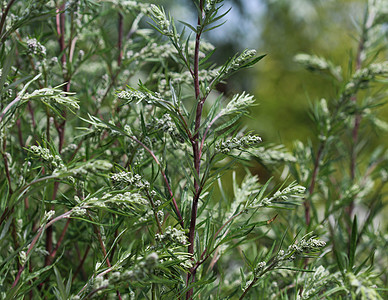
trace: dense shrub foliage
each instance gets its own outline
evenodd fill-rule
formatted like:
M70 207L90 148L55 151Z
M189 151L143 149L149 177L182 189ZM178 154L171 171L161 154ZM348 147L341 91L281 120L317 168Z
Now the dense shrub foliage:
M385 56L388 9L385 1L369 1L355 35L359 43L345 70L319 55L299 54L294 59L309 70L330 78L337 92L332 98L311 101L311 117L316 126L317 144L296 142L293 150L261 140L260 134L246 130L241 121L256 100L248 92L227 96L218 91L217 87L238 71L265 62L264 55L248 49L235 55L220 66L213 64L214 47L203 39L203 33L220 26L227 17L221 0L194 0L191 6L199 12L197 24L176 21L157 4L118 0L24 1L10 0L1 3L0 36L0 166L0 291L2 299L254 299L383 299L386 295L387 241L386 224L381 219L388 173L388 150L368 142L379 130L388 130L388 124L379 117L379 109L387 99L388 63ZM266 181L249 172L249 165L259 163L274 175ZM235 171L247 173L242 179Z

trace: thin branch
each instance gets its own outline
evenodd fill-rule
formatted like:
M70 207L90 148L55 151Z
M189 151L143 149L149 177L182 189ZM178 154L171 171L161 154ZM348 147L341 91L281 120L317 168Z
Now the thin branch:
M161 173L166 185L171 197L172 197L172 202L176 211L177 217L178 215L179 220L178 220L182 227L183 229L184 227L183 219L180 212L180 211L178 207L171 188L166 175L165 174L159 161L155 155L152 150L151 150L140 141L134 136L129 136L130 140L131 139L143 147L152 157L156 163L159 167Z
M8 160L6 152L6 138L4 138L3 141L2 149L1 153L3 158L4 163L4 167L8 184L8 191L10 197L13 193L12 187L11 184L12 184L11 177L10 173L9 168Z
M72 212L71 210L53 219L44 225L39 228L37 233L33 239L26 253L26 257L29 258L29 255L32 250L35 246L39 238L45 229L49 228L51 225L60 220L65 218L69 218ZM20 277L26 266L28 259L27 260L21 267L20 267L16 277L13 283L11 288L13 288L18 284Z
M310 201L311 197L314 192L316 182L319 171L319 166L322 158L323 152L324 149L326 144L325 142L321 142L318 149L317 155L315 159L313 171L311 180L310 185L308 191L309 194L307 200L306 198L304 202L305 216L305 220L307 225L310 225L311 220L310 211Z
M123 53L122 47L123 35L123 16L121 12L118 12L118 53L117 62L119 67L121 64Z
M7 6L2 15L0 22L0 36L2 36L2 33L6 18L9 12L12 5L14 4L15 0L10 0L7 5Z
M59 238L55 248L51 254L50 255L51 258L53 258L55 257L57 252L59 248L62 243L66 233L71 220L70 218L69 218L66 223Z
M74 273L72 280L73 283L75 279L78 274L82 269L85 261L88 256L88 254L90 250L90 245L88 245L82 258L75 272Z

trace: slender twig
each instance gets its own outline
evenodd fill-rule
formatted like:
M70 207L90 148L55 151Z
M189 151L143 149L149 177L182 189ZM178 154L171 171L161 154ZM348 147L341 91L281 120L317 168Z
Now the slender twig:
M2 36L2 33L6 18L9 12L12 5L14 4L15 0L10 0L7 5L5 10L3 11L2 16L0 22L0 36Z
M122 47L123 35L123 16L121 12L118 12L118 52L117 63L119 67L121 64L123 53Z
M140 141L134 136L129 136L130 140L131 139L143 147L152 157L156 163L159 167L160 171L165 182L167 188L171 197L172 197L172 202L176 211L179 220L178 221L181 225L183 229L184 227L183 219L182 217L176 201L169 183L166 175L165 174L159 161L151 149L150 149Z
M16 123L18 130L18 139L19 141L20 149L24 149L24 144L22 132L21 123L20 117L19 117L16 122Z
M66 47L65 42L65 34L64 30L65 26L65 16L63 12L65 8L66 1L62 1L64 2L57 8L56 21L57 32L58 36L58 40L62 54L61 58L62 66L64 67L66 63L66 55L64 51Z
M51 225L60 220L65 218L69 218L72 212L71 210L51 220L43 226L39 228L37 233L30 244L30 245L26 253L26 257L28 258L30 253L35 246L39 238L45 229L49 228ZM20 268L14 281L11 288L13 288L18 284L21 274L25 268L27 262L25 262Z
M21 98L22 97L18 96L6 106L0 115L0 122L2 121L5 115L11 108L11 107L21 100Z
M208 259L211 255L218 247L218 245L215 247L208 253L208 248L206 247L202 253L200 258L202 259L196 263L194 267L195 270ZM214 235L213 237L212 244L216 239L217 237L220 233L225 227L226 226L236 218L244 212L245 211L240 211L240 212L230 217L217 231ZM204 257L206 253L207 253L206 257Z
M31 118L31 120L33 128L36 128L36 124L35 119L34 111L30 102L28 102L27 105Z
M4 138L3 141L2 149L1 153L3 158L4 163L4 167L8 184L8 191L9 195L7 196L11 196L13 193L11 177L9 167L8 160L6 152L6 138Z
M66 223L59 238L55 248L50 255L51 258L53 258L55 257L57 252L63 241L65 236L70 223L71 219L69 218Z
M311 197L314 192L315 187L317 178L319 171L319 167L322 157L326 142L321 142L318 149L317 155L315 159L313 171L311 180L308 191L308 198L304 200L305 220L307 225L310 225L311 220L310 211L310 205Z
M105 259L107 265L110 271L112 267L110 260L107 254L106 248L102 239L101 231L99 229L95 224L94 227L94 228L98 238L99 243ZM117 290L116 289L116 293L119 300L123 299L121 297L121 296L120 292Z
M148 191L149 190L145 190L146 195L149 200L153 211L154 217L156 221L158 228L160 234L163 234L162 226L161 225L159 219L157 215L156 207L154 202L151 196Z
M75 272L74 273L72 280L73 281L74 281L79 272L82 270L83 266L85 261L88 256L88 254L90 250L90 245L88 245L82 258Z
M248 286L249 287L245 288L243 293L240 297L239 300L242 300L247 294L251 288L255 285L259 278L265 274L266 273L272 270L278 264L278 260L276 259L274 259L271 264L268 265L264 270L259 273L261 274L257 274Z

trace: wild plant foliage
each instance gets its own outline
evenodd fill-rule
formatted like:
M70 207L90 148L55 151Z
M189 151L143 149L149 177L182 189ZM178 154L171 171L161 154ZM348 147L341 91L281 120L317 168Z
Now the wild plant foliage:
M387 150L380 147L373 151L365 141L369 134L368 127L387 129L388 125L375 116L385 97L388 68L379 51L386 46L384 30L388 15L384 2L369 1L360 31L358 52L351 67L347 71L323 58L302 54L295 58L309 69L330 76L338 89L338 95L312 103L311 116L317 127L318 145L296 142L294 151L262 141L259 133L245 130L240 121L255 102L254 96L245 92L230 96L220 93L216 87L235 73L259 63L266 56L248 48L219 66L211 62L217 50L203 38L203 34L222 25L229 12L221 13L224 1L196 0L191 4L198 14L197 24L174 20L160 5L131 1L18 1L3 2L0 24L1 101L0 108L0 287L1 299L261 299L316 298L383 299L382 289L386 283L384 252L386 237L375 221L382 209L388 162ZM257 161L273 172L274 178L262 180L249 171L249 161ZM236 174L237 165L247 173L242 180Z

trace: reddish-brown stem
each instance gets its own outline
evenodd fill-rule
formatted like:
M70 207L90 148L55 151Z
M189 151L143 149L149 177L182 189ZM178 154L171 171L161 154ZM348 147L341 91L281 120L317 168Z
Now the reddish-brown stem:
M58 250L63 241L64 238L69 225L71 219L68 219L65 225L59 238L55 248L50 255L51 258L53 259L55 257Z
M94 226L95 228L95 229L101 249L105 258L107 265L109 268L110 270L112 266L111 265L109 257L107 256L107 252L103 241L102 238L100 230L96 227L98 226ZM116 289L116 293L119 300L121 300L122 299L119 291L117 290Z
M73 281L74 281L78 274L83 268L83 265L87 257L90 250L90 246L87 246L87 247L83 256L75 272L74 273L72 280Z
M2 36L3 29L5 22L7 16L12 5L14 4L15 0L10 0L7 5L5 9L2 14L2 16L0 22L0 36Z
M201 124L201 120L203 107L206 97L201 98L200 95L199 68L199 57L200 43L202 31L203 5L203 0L200 0L199 6L200 10L200 15L198 15L198 30L196 34L195 44L193 76L195 93L195 98L197 102L194 133L193 134L191 140L193 151L195 173L197 173L197 178L200 178L200 169L201 155L199 147L199 131ZM196 226L198 203L201 190L199 181L194 177L194 193L192 206L188 240L189 240L188 253L193 254L194 252L194 241ZM195 274L196 270L193 266L187 275L186 286L195 281ZM190 289L186 294L186 299L191 299L193 295L193 289Z
M25 148L24 147L24 143L23 139L21 125L21 121L19 117L16 122L16 123L18 130L18 138L21 149Z
M30 102L28 102L27 105L29 112L30 112L31 120L33 128L36 128L36 124L35 120L34 111Z
M35 246L38 240L44 229L46 229L59 220L66 218L69 218L71 214L71 210L55 218L50 221L45 225L39 228L37 233L30 244L30 245L26 253L27 258L29 254ZM26 265L26 263L20 267L16 277L13 283L11 288L13 288L17 285L20 278L21 274L24 270Z
M64 51L65 47L66 47L65 42L65 30L64 32L65 24L65 16L63 12L65 8L66 1L62 1L64 2L57 8L56 21L56 23L58 38L60 49L62 53L61 60L63 68L64 67L66 63L66 55Z
M118 53L117 62L119 67L121 64L123 52L122 48L123 32L123 16L120 11L119 13L118 11Z

